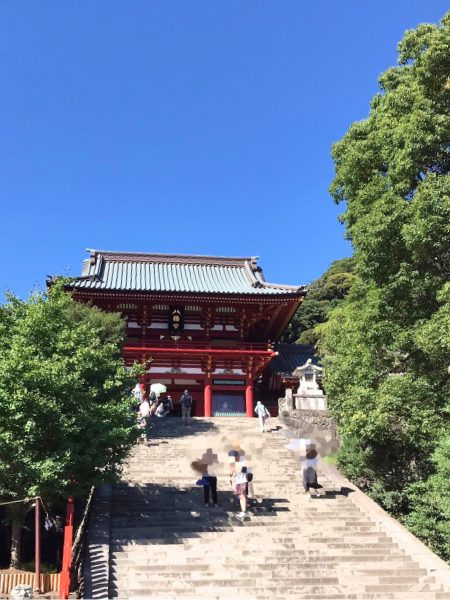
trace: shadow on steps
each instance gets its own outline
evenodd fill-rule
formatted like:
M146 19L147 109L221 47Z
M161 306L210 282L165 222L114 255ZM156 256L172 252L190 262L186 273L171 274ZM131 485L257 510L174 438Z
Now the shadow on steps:
M232 530L243 525L233 518L240 510L239 505L231 491L218 490L218 506L204 506L203 488L194 486L181 489L174 486L166 486L154 483L138 486L115 485L113 491L112 516L112 536L116 541L112 543L161 543L156 540L164 540L164 543L183 543L187 538L200 537L203 533ZM249 501L249 513L255 525L260 517L275 517L279 513L290 512L287 498L266 498L259 502Z
M204 419L191 418L188 424L184 424L181 417L169 417L164 418L152 417L150 424L150 429L147 435L147 439L150 443L154 440L158 440L162 438L176 438L194 436L210 432L213 433L218 431L216 425L211 421Z

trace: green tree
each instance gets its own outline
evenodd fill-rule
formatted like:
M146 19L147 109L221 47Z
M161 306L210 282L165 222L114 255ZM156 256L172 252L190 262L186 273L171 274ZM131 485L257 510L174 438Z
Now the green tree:
M346 209L341 218L354 248L355 278L349 294L321 328L323 334L322 349L326 356L325 384L331 408L339 424L343 442L340 464L344 470L395 515L418 511L415 503L417 486L426 481L441 481L439 471L444 462L432 459L433 451L448 430L449 388L447 366L450 362L450 292L448 283L450 272L450 79L450 13L437 25L425 24L407 32L399 45L399 64L380 75L381 92L373 98L368 119L352 125L344 138L333 147L336 175L330 190L336 202L346 202ZM416 522L425 523L424 514L416 515Z
M435 469L433 474L425 481L418 483L410 488L410 498L413 508L411 512L406 516L405 523L413 532L423 540L436 552L450 562L450 488L449 484L450 476L450 431L439 440L439 445L434 453L432 458Z
M132 378L125 368L121 356L121 347L124 337L124 324L119 315L106 313L74 301L59 282L45 294L34 294L26 303L10 295L6 304L0 307L0 498L4 501L40 495L45 499L84 493L92 485L117 478L121 464L136 438L135 421L129 411L129 394ZM13 524L11 566L20 565L20 521L23 511L19 503L12 506Z
M282 341L290 343L309 344L316 345L318 340L318 331L315 327L326 320L331 310L347 295L353 280L353 263L352 258L344 258L333 262L326 272L309 286L307 295L291 321L283 336Z

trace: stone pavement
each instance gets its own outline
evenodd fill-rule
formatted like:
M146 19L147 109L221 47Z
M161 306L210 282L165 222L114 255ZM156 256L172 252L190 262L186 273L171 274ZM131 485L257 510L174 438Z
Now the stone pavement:
M94 536L92 540L93 562L87 564L89 584L85 590L85 597L104 598L207 599L278 600L406 599L411 600L450 599L450 568L421 544L339 474L325 465L319 466L319 481L324 487L325 496L311 499L304 493L301 485L299 455L286 449L289 433L276 419L270 419L269 432L260 435L256 419L235 418L195 419L190 427L184 426L179 418L156 419L147 443L136 446L124 473L124 481L110 488L110 500L105 500L104 488L92 516ZM235 518L238 508L231 491L228 472L228 451L240 446L245 462L254 475L254 489L260 500L249 511L250 518L242 524ZM201 476L192 470L191 463L198 461L210 464L210 472L218 477L219 507L204 507L203 489L194 483ZM100 536L95 524L98 519L110 520Z

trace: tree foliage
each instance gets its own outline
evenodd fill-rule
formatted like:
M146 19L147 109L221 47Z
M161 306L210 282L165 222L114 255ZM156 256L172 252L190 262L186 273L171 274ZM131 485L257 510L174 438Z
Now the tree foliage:
M332 313L328 322L322 326L323 337L322 350L327 355L325 383L330 404L338 422L343 440L341 467L394 514L409 514L408 522L419 535L431 527L425 502L417 503L417 489L425 483L424 489L435 496L435 508L444 499L442 484L445 443L437 457L432 452L448 436L450 331L450 111L450 13L437 25L423 25L407 32L399 45L399 64L380 76L381 91L373 98L368 119L352 125L344 138L333 147L336 174L331 189L335 202L346 202L346 209L341 218L354 247L355 279L348 296ZM435 548L450 559L449 545L439 544ZM448 510L443 519L448 527Z
M422 481L411 487L409 493L413 509L405 518L405 524L422 539L435 551L448 560L450 556L450 488L449 484L450 478L450 431L439 440L439 445L433 455L434 472L426 481Z
M53 286L47 294L34 294L26 303L10 295L7 303L0 308L0 498L6 500L40 495L45 498L80 494L94 484L115 479L120 472L121 463L136 438L135 422L129 410L129 388L132 382L121 357L121 347L124 337L124 323L118 314L105 314L98 309L77 303L64 291L62 282Z
M309 344L316 345L318 338L317 325L326 321L329 313L347 294L353 281L353 263L352 258L344 258L333 262L326 272L309 286L308 293L283 335L282 341L290 343Z

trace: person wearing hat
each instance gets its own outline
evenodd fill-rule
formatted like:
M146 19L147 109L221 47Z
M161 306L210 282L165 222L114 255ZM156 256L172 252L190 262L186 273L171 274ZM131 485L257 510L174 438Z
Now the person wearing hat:
M309 493L311 498L312 494L320 496L319 488L323 487L318 483L317 472L316 470L318 461L318 454L314 444L309 444L306 448L306 459L305 464L302 469L302 475L303 485L306 493Z

